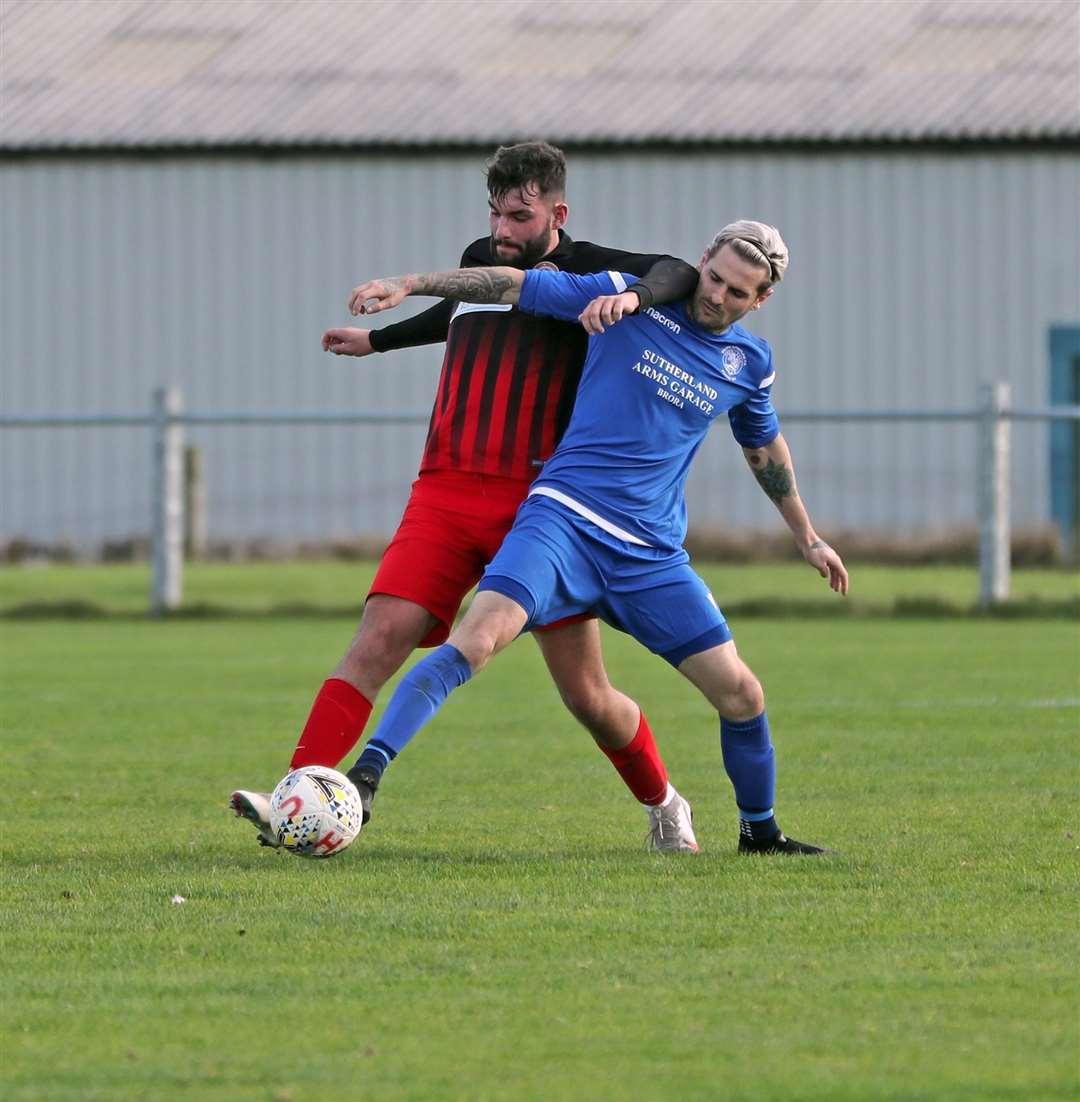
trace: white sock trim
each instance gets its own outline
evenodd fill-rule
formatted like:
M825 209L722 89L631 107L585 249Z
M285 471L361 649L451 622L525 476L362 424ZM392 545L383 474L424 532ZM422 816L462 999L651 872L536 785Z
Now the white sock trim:
M655 807L666 807L678 795L677 790L673 787L669 780L663 799L657 804L642 804L648 811Z

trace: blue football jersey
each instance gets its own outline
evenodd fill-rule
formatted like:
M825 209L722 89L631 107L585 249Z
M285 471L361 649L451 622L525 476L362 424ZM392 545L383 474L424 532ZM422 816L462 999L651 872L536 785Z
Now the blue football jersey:
M744 447L763 447L779 434L779 422L770 400L774 374L770 345L736 324L717 334L696 324L682 302L646 308L591 338L570 422L558 447L535 480L532 492L556 498L618 536L658 548L675 549L682 545L686 531L685 484L690 465L713 420L726 412L734 437ZM615 272L575 275L558 271L528 270L518 306L529 312L573 320L594 297L624 291L637 277Z

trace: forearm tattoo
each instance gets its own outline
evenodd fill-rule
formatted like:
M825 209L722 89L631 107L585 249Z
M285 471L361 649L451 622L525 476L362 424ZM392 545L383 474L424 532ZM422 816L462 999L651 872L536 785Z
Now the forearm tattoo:
M515 281L510 277L490 268L471 268L438 273L430 273L413 277L414 294L435 295L463 302L486 303L498 303L506 301L503 296L515 286Z
M778 505L786 498L795 496L795 486L793 472L786 466L769 459L763 469L758 469L755 463L754 476L772 501ZM750 462L760 461L756 455Z

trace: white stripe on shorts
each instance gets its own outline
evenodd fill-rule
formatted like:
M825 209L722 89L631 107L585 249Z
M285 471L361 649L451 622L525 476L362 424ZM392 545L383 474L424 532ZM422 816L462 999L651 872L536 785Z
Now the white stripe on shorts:
M651 545L603 518L587 507L558 490L544 486L538 486L531 489L528 496L539 495L548 497L558 501L573 511L589 520L603 530L627 542L637 545L647 547Z

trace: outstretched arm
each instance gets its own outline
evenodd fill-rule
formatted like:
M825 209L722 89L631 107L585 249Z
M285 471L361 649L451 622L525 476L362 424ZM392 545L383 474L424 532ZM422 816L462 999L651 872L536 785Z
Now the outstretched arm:
M324 351L331 352L337 355L347 355L361 357L369 355L375 351L372 345L370 336L371 330L347 327L331 328L325 331L322 340L322 347Z
M506 267L486 267L482 268L464 268L438 273L412 274L371 280L353 289L348 300L348 308L352 314L374 314L398 305L408 296L427 295L442 297L464 302L504 304L514 304L518 302L525 272L517 269Z
M797 545L804 557L829 583L832 590L845 595L848 591L848 575L840 556L815 532L797 489L793 465L789 449L782 435L778 435L768 444L759 448L743 448L744 455L759 484L778 508L794 537Z
M442 343L447 339L449 324L456 304L450 300L444 300L418 314L376 330L353 328L332 328L325 331L322 340L323 350L338 355L362 356L404 348L412 348L435 343Z

